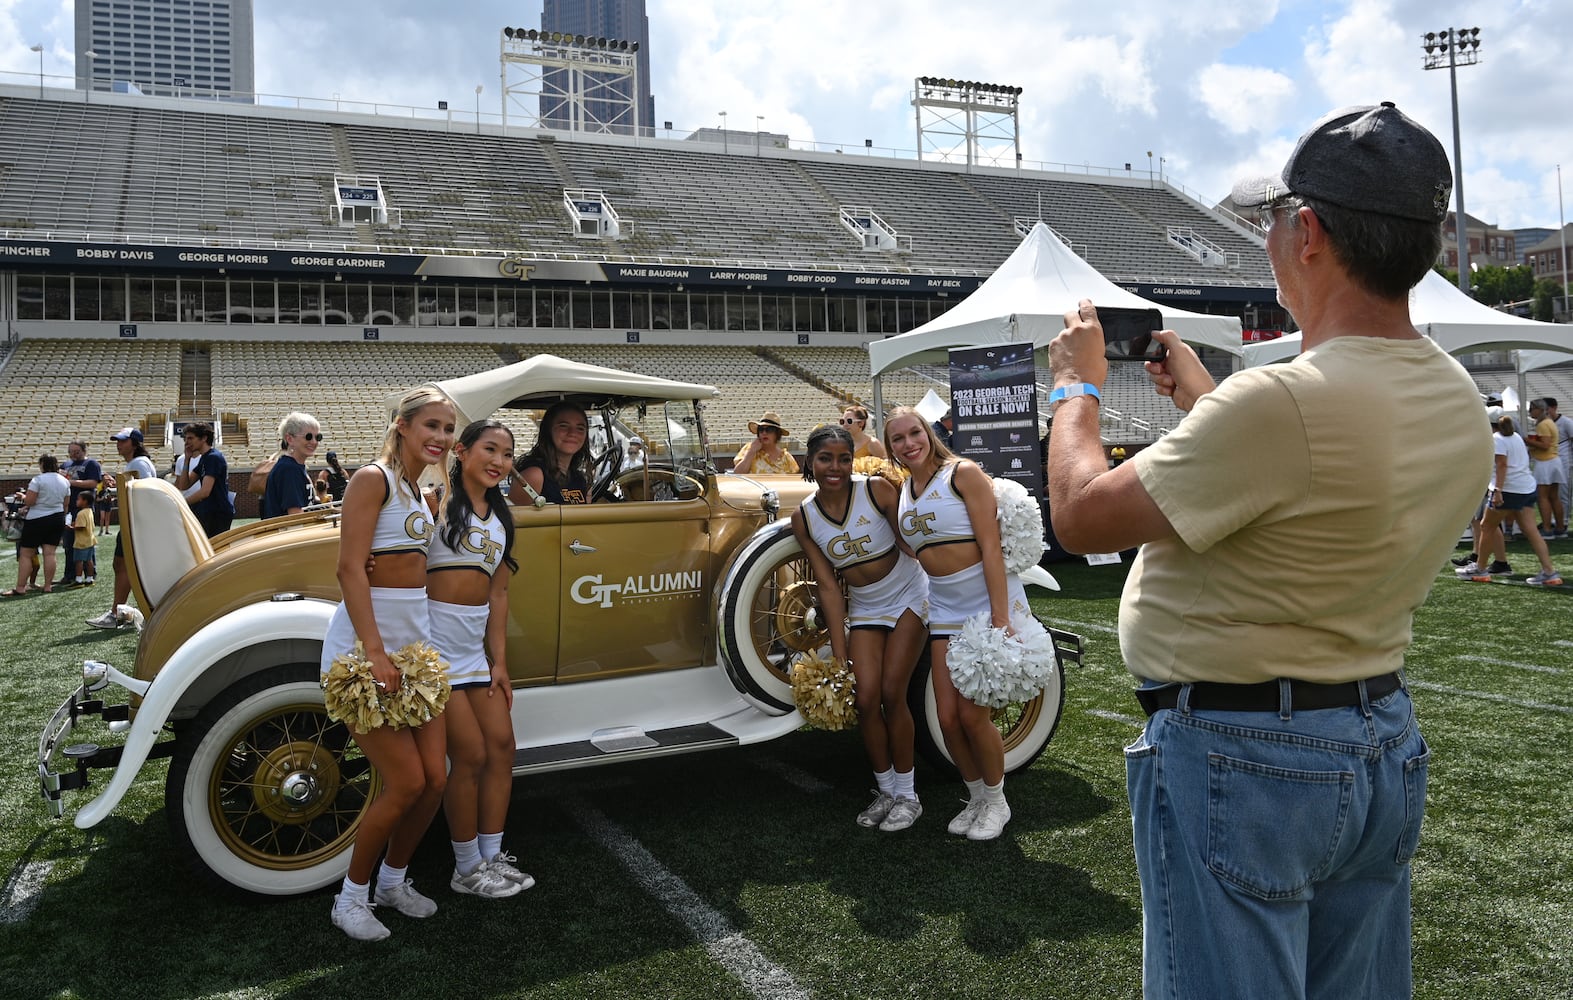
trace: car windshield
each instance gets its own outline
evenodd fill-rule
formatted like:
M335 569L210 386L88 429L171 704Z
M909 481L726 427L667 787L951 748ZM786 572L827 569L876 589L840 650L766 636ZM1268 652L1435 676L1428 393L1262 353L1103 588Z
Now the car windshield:
M697 409L693 401L681 400L657 404L624 407L607 411L612 423L612 432L628 461L631 441L639 441L634 457L652 464L699 477L710 471L709 458ZM592 447L597 455L606 447L606 434L602 420L592 420Z

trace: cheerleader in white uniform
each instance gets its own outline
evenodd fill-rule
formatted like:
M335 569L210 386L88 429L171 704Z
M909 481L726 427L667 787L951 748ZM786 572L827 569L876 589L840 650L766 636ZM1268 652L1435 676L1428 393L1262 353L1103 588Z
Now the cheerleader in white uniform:
M491 898L509 897L536 884L534 878L515 867L515 858L502 850L503 827L510 803L515 742L510 713L513 694L506 658L509 577L518 569L512 553L514 530L510 509L499 485L513 471L514 439L512 432L497 420L480 420L467 425L456 444L450 474L451 488L427 559L429 608L433 643L448 663L453 694L446 708L450 770L443 804L456 861L450 887L457 892Z
M860 728L877 784L874 802L856 817L858 824L891 832L909 828L923 812L914 783L914 722L905 694L926 635L927 578L901 542L895 524L897 490L887 479L852 475L854 441L845 427L831 426L818 428L808 438L804 477L817 483L818 489L792 516L792 527L818 580L819 603L825 615L833 656L848 662L856 678L856 698ZM846 582L849 596L844 601L836 579Z
M929 577L931 666L937 711L946 746L970 792L966 807L948 825L949 832L977 841L997 838L1012 815L1004 794L1004 745L989 708L966 699L955 689L947 665L948 642L971 616L987 611L993 627L1009 629L1011 614L1030 614L1021 582L1006 573L992 482L978 464L957 457L935 437L930 423L911 407L899 407L885 421L885 440L890 456L910 471L910 479L900 494L898 529Z
M348 484L343 501L337 574L343 600L330 620L320 659L324 677L338 655L353 653L358 638L379 688L397 690L401 674L388 655L408 645L429 640L426 588L426 556L433 529L433 513L422 496L417 480L424 469L442 464L454 436L455 408L442 392L426 386L404 396L386 435L380 460L357 471ZM416 891L405 873L410 859L441 804L445 783L445 719L440 715L420 727L396 729L385 726L350 734L382 777L382 789L361 817L347 874L331 911L332 922L352 938L363 940L385 939L390 933L372 912L369 883L379 855L386 853L378 873L375 903L412 917L428 917L437 911L435 902Z

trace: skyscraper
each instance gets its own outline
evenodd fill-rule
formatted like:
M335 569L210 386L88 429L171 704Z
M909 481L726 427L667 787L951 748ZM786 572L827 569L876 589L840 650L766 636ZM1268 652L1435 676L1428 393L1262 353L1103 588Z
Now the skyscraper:
M255 88L253 0L75 0L76 75L79 89L111 90L116 82L130 83L146 93L216 95L250 102Z
M635 94L626 94L625 82L617 85L626 98L632 98L637 108L641 134L652 135L655 118L654 99L651 91L649 61L649 29L644 0L544 0L541 30L618 39L639 43ZM586 112L598 121L615 121L619 115L610 107L596 108L600 102L586 101ZM542 116L547 124L567 128L567 120L548 106L543 98ZM621 128L614 131L629 131Z

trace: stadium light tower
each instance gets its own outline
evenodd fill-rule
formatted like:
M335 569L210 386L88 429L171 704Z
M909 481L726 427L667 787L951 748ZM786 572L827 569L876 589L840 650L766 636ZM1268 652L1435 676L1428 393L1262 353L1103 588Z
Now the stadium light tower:
M474 89L475 99L475 130L478 135L480 131L480 98L484 88L482 84L477 84Z
M30 50L39 54L39 96L41 100L44 95L44 46L41 44L35 44L30 46Z
M91 103L91 94L94 89L96 81L96 60L100 55L95 51L90 49L82 52L88 61L88 69L87 84L85 98L85 103Z
M1012 86L936 77L915 78L911 104L915 109L919 162L927 152L934 154L944 163L963 153L966 165L1020 166L1021 156L1017 110L1022 88Z
M1448 68L1450 77L1454 154L1455 189L1456 194L1455 230L1458 250L1457 268L1459 289L1466 294L1470 293L1469 278L1467 219L1465 212L1456 69L1458 65L1473 65L1478 62L1480 28L1447 28L1437 32L1427 32L1423 37L1423 48L1425 52L1424 70Z
M644 135L650 128L641 118L636 84L639 42L505 26L500 38L502 125L506 132L510 111L523 112L526 127L609 134Z

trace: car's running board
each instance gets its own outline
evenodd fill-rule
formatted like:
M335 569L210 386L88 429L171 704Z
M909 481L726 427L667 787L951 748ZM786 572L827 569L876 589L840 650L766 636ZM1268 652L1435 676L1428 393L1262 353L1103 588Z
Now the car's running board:
M642 740L627 739L616 741L601 739L516 749L512 773L516 775L563 770L645 758L650 758L740 745L739 739L708 723L645 732ZM643 744L620 750L615 747L634 743ZM611 748L603 750L596 742Z

